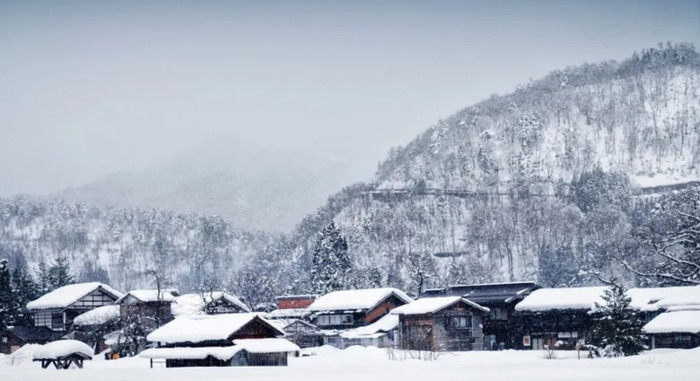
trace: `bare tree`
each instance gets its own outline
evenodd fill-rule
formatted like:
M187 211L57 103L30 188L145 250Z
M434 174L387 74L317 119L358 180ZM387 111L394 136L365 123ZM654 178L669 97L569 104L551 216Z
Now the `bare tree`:
M700 188L697 187L680 192L669 197L656 204L652 211L652 216L648 225L639 231L637 235L643 246L656 256L656 261L647 268L622 260L623 265L631 271L640 276L651 277L682 284L700 284Z

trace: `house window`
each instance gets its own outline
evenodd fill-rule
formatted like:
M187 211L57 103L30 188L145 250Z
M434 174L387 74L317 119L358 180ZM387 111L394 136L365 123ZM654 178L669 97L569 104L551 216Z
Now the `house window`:
M447 326L451 328L463 329L467 329L472 327L472 323L471 316L452 316L447 318Z
M354 321L353 315L349 314L342 314L340 315L322 315L317 318L317 324L320 326L325 326L346 325L352 325Z
M49 312L41 311L43 312L37 312L34 316L34 318L35 326L39 327L40 326L45 326L51 328L52 326L52 314Z
M64 328L63 314L59 312L60 313L52 313L51 319L52 329L55 330L63 330Z
M6 337L2 337L2 343L6 343L8 342L8 338Z
M500 308L492 308L489 313L489 319L494 321L499 320L507 320L507 312Z

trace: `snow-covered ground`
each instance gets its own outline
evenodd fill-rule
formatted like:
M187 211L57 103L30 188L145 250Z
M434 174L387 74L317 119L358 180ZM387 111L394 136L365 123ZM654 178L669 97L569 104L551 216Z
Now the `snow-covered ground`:
M649 380L697 380L700 373L700 348L692 350L657 350L633 357L613 359L576 359L576 352L557 352L557 359L545 359L542 351L473 352L442 355L434 361L414 360L389 360L387 351L375 348L352 347L345 350L324 347L314 350L318 353L314 356L290 359L289 367L263 368L208 368L150 369L148 359L135 358L107 361L97 358L91 362L86 362L84 369L57 370L53 369L42 370L37 363L25 362L18 366L9 366L0 356L0 379L4 381L62 380L115 381L166 380L170 381L191 380L239 380L333 381L381 380L440 380L539 381L548 379L589 381L622 380L644 381Z

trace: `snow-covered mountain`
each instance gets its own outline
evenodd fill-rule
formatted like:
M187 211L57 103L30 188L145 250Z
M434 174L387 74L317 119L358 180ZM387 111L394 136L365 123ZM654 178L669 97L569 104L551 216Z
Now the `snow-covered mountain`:
M603 62L558 70L507 95L493 97L462 110L434 125L407 145L392 150L387 160L380 164L373 183L354 185L331 197L326 207L305 219L296 234L309 258L316 231L333 219L347 237L353 259L363 274L379 270L385 283L410 289L418 274L431 273L429 283L434 285L488 281L533 279L551 285L584 281L574 272L563 268L556 277L550 273L553 264L564 263L570 269L581 269L592 263L605 264L630 239L635 220L629 205L607 205L588 212L570 193L571 181L596 170L621 175L620 185L627 176L634 186L652 186L700 179L700 57L691 45L679 44L645 50L622 62ZM602 194L607 189L594 189Z
M50 196L70 202L75 202L102 207L129 207L154 208L179 212L219 216L233 222L237 227L248 230L288 231L304 216L322 205L328 195L353 178L347 165L342 160L312 153L269 151L233 141L221 141L183 155L173 160L143 171L114 174L81 187L66 189Z

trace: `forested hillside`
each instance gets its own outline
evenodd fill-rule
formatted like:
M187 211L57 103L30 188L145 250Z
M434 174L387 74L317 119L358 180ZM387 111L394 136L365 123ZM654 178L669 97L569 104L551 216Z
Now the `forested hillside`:
M682 44L645 50L622 62L607 62L564 69L530 83L505 96L494 96L441 121L404 147L393 149L378 169L373 183L352 185L331 196L325 206L302 220L294 231L282 237L250 232L220 218L148 209L100 209L77 204L19 198L0 200L0 257L26 262L35 272L42 261L51 262L57 256L66 256L77 279L107 280L120 289L153 286L148 269L167 275L170 283L186 292L213 281L245 297L252 305L272 300L272 296L290 292L311 292L332 284L322 277L335 277L332 287L397 286L415 294L428 287L495 281L536 280L546 287L597 283L600 277L620 277L632 284L651 281L624 269L623 262L640 270L652 268L659 259L651 256L644 232L664 222L653 213L658 203L676 205L662 200L679 195L643 194L639 187L700 180L700 58L692 46ZM317 267L350 262L349 271L336 272ZM700 215L697 205L685 203L682 210ZM687 200L694 200L699 190L690 188ZM319 255L334 256L331 260L320 260Z
M631 233L645 222L650 197L635 196L639 187L699 179L700 168L700 58L691 45L666 45L636 53L627 61L590 64L557 71L506 96L495 96L441 121L406 146L392 150L388 159L379 166L374 184L353 186L332 197L325 208L304 220L297 232L310 259L316 233L333 218L348 240L349 252L360 273L379 270L381 282L417 290L418 285L436 286L445 284L532 279L549 286L597 282L597 274L629 276L629 272L619 271L614 256L631 255L639 248Z

